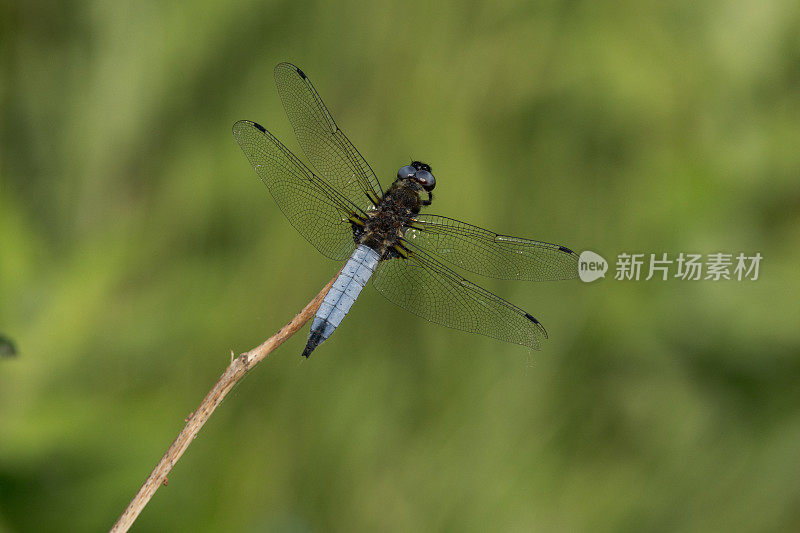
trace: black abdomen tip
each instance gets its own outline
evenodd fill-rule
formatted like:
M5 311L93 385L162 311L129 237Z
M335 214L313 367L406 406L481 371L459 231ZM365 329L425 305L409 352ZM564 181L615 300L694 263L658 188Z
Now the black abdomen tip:
M306 345L304 351L302 352L302 356L308 358L313 351L319 346L323 340L322 337L321 330L317 330L315 331L311 331Z
M255 122L253 122L254 127L260 131L264 133L266 133L266 129L262 126L259 124Z
M318 344L314 343L310 340L309 340L303 351L301 355L307 359L310 355L318 345Z

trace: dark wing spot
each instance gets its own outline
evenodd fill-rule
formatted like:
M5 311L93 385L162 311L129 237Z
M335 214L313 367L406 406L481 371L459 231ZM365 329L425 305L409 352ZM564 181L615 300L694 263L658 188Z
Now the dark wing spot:
M568 248L563 246L559 246L559 251L570 254L573 254L574 252Z
M253 122L254 127L260 131L264 133L266 133L266 129L262 126L259 124L255 122Z
M547 331L545 329L539 321L534 317L533 316L526 312L525 317L535 324L545 339L549 338L548 337Z
M304 73L300 68L296 68L297 72L303 79L307 79L307 77Z

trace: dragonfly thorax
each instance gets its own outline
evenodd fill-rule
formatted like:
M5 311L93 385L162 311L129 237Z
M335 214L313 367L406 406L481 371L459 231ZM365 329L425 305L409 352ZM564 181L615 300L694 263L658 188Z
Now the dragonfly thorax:
M420 184L413 180L398 178L392 185L386 193L375 210L369 213L362 230L356 237L358 244L364 244L376 251L383 257L387 255L405 232L412 217L420 212L421 208L428 203L421 199L419 194L425 191Z

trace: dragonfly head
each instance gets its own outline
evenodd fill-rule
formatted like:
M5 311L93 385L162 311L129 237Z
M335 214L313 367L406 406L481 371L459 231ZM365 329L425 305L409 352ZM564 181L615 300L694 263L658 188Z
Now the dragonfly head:
M436 182L435 178L431 172L431 168L428 164L418 161L413 161L410 165L404 166L399 169L397 176L399 180L412 180L420 185L426 192L430 192L434 189Z

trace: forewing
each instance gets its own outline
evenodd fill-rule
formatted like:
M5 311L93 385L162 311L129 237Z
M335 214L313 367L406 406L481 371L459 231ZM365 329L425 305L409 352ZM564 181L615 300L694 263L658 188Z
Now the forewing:
M405 243L407 257L400 257L382 261L372 278L374 287L390 301L412 313L433 322L447 327L484 335L508 342L539 349L541 341L547 338L546 330L533 316L503 299L465 279L410 243Z
M357 216L357 209L327 183L312 172L277 139L257 123L241 119L233 125L233 135L261 179L266 185L281 210L295 228L324 255L334 260L345 260L355 248L350 218Z
M538 281L570 279L578 276L578 254L561 245L498 234L454 219L436 215L422 214L416 216L405 235L406 239L438 259L471 272L493 278Z
M275 68L274 73L278 92L299 143L315 170L341 193L364 211L371 209L376 206L383 194L377 178L369 165L337 125L319 95L306 75L297 67L289 63L280 63Z

